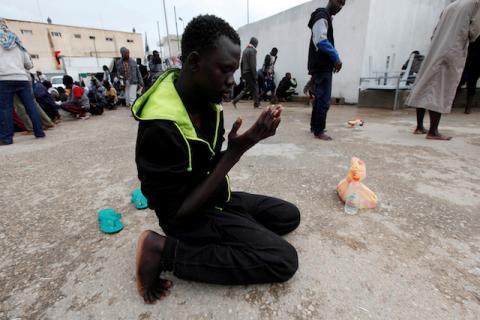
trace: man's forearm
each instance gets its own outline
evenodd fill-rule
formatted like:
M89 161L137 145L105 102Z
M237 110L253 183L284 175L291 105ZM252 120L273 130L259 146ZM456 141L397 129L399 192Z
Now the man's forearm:
M207 178L207 179L195 188L186 198L176 215L173 222L175 224L187 219L197 213L200 208L214 195L230 170L239 160L241 155L237 155L237 153L227 150L221 158L211 174Z

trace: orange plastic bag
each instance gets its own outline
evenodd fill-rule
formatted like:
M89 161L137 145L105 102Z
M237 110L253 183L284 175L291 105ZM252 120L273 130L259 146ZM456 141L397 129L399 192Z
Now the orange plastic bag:
M366 167L365 162L355 157L351 158L351 166L347 177L340 182L337 187L337 191L340 198L344 203L347 197L347 191L349 184L353 181L353 177L355 176L359 177L360 181L364 180L366 177ZM375 193L372 191L362 183L360 183L361 186L359 194L360 194L360 205L359 209L364 209L368 208L371 209L376 207L378 203L378 199Z

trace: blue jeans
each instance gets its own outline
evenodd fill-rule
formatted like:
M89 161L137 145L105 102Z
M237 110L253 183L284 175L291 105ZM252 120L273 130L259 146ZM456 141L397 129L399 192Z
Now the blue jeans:
M0 140L7 144L13 143L14 128L13 123L13 103L14 95L17 94L24 105L26 111L32 122L34 133L36 137L44 137L45 135L43 130L40 116L37 111L35 105L31 82L27 81L0 81Z
M322 134L324 132L326 125L327 114L329 110L330 106L332 86L332 72L321 72L313 75L314 89L315 95L315 99L313 103L313 107L311 119L311 131L316 135Z

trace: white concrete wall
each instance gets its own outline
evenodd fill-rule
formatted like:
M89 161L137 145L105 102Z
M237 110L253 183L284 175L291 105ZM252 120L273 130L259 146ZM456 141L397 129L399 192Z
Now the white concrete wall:
M393 73L398 72L413 50L419 50L423 55L427 52L433 30L443 9L449 4L452 0L348 0L345 7L334 19L334 25L336 45L344 64L344 69L338 74L334 76L333 97L344 97L347 102L358 103L358 90L360 77L374 76L373 72L384 72L386 68L386 60L389 55L391 59L389 70ZM274 45L279 48L279 57L276 68L277 76L277 84L286 72L291 72L299 81L298 91L303 95L303 87L309 77L307 69L308 49L310 34L307 24L311 13L318 7L325 6L328 0L313 0L284 12L257 22L242 27L238 30L244 48L252 35L259 39L259 43L257 60L260 68L264 57Z
M375 76L373 72L382 72L386 70L386 60L389 55L391 58L390 71L398 73L412 51L417 50L425 55L428 50L431 36L442 11L452 0L371 0L371 5L367 35L366 48L364 56L362 76L366 77L371 76Z
M257 60L258 68L262 66L265 55L274 47L279 48L279 57L276 65L277 85L286 72L291 72L298 82L297 91L303 95L303 88L309 78L307 69L308 49L311 34L307 26L311 14L316 8L325 6L328 0L314 0L263 20L241 27L238 31L242 41L242 47L246 46L252 36L258 37L259 41ZM344 97L346 101L354 103L358 101L358 83L362 70L363 54L365 47L366 33L370 0L348 0L346 6L334 19L334 26L336 46L344 63L344 69L334 77L333 97Z

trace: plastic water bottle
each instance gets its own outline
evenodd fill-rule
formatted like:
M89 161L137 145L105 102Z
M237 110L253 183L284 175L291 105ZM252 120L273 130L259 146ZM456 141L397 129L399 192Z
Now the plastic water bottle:
M360 199L359 191L361 186L360 185L360 178L356 176L354 176L352 181L349 185L347 191L347 195L344 208L344 212L349 215L353 215L357 214L359 209Z

